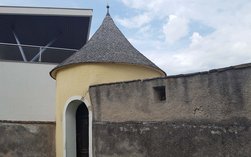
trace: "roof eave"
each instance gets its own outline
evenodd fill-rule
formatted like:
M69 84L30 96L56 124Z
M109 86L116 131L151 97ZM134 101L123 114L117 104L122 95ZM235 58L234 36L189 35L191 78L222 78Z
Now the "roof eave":
M8 6L0 6L0 14L19 15L39 15L58 16L78 16L87 17L91 17L93 12L93 9L89 9L71 8L61 8L43 7L26 7Z
M83 64L98 64L96 63L103 64L109 64L113 62L88 62L84 63L80 62L81 63L74 63L61 66L58 67L58 66L51 70L50 72L50 76L54 79L56 80L56 76L58 71L65 68L69 68L67 67ZM160 68L147 65L135 64L123 63L119 63L115 62L112 64L124 64L138 66L149 68L154 70L158 71L158 72L163 74L163 77L167 76L165 72L166 71L164 71L161 69Z

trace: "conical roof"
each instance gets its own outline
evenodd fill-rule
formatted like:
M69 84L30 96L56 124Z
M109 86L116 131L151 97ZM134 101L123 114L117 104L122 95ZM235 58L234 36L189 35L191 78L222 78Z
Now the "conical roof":
M109 13L107 13L101 25L89 41L78 51L64 61L56 67L49 73L55 80L56 72L62 68L71 65L85 63L114 63L129 64L146 66L160 71L166 73L159 68L136 49L135 49L118 28L115 24Z

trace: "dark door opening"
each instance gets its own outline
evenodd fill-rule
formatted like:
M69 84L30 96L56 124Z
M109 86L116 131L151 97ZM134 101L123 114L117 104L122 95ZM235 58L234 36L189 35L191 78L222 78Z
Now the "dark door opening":
M76 139L77 157L89 157L89 117L88 110L85 104L81 103L83 104L80 104L76 112Z

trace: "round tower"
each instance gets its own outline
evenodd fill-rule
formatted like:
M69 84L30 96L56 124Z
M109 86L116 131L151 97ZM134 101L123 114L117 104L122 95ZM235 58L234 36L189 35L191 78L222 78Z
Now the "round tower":
M53 69L50 73L51 77L56 80L56 151L57 157L67 157L80 156L78 151L79 147L84 147L82 152L87 154L87 156L92 156L92 136L91 138L92 130L92 108L88 91L90 85L140 79L143 79L166 76L165 72L159 68L131 45L115 24L108 11L107 14L99 28L85 46L84 46L77 52ZM87 135L78 135L78 121L76 117L78 112L87 113L86 121L88 129L86 129ZM77 138L88 138L88 142L76 144ZM82 109L78 108L82 105Z

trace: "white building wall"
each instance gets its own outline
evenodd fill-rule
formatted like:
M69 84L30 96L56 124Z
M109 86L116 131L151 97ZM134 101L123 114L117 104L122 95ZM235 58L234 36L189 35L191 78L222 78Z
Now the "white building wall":
M50 70L57 66L53 64L45 64L13 62L0 61L0 120L28 121L55 121L55 81L49 75Z

